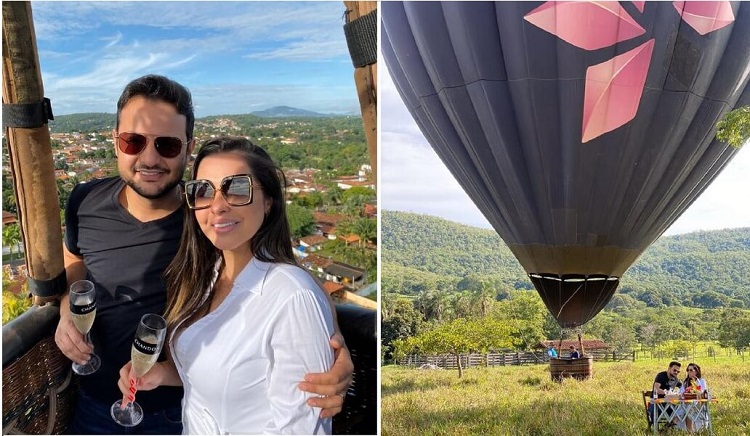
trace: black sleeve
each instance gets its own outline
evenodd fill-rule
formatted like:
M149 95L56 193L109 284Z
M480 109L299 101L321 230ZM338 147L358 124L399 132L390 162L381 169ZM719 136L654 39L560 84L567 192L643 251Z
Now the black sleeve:
M80 183L74 187L69 196L65 211L65 244L68 251L75 255L81 255L78 245L78 211L83 201L91 190L94 184L90 183Z
M663 372L659 372L661 373L658 373L654 381L654 383L659 383L659 387L664 390L664 387L668 385L669 379L667 374Z

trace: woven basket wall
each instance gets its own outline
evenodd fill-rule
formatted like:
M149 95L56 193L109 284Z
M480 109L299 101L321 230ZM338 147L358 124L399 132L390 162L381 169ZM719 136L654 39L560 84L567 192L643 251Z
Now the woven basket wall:
M20 358L3 369L2 386L3 434L60 434L65 431L73 410L76 391L76 381L71 379L71 363L58 349L52 336L47 336Z

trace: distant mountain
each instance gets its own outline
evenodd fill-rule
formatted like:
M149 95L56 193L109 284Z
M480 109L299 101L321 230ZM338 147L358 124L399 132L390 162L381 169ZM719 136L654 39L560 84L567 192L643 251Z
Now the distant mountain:
M268 118L291 117L328 117L332 115L322 114L315 112L297 108L286 106L277 106L261 111L250 112L252 114L261 117Z

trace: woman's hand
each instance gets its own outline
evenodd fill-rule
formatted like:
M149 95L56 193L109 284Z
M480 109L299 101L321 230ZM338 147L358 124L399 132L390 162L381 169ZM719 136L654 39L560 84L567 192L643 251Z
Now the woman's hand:
M136 391L149 391L161 385L164 377L164 363L160 362L155 363L153 367L141 378L137 378L132 368L132 362L129 362L119 370L120 378L118 381L118 386L123 395L122 404L122 408L125 408L129 402L135 401L135 395Z

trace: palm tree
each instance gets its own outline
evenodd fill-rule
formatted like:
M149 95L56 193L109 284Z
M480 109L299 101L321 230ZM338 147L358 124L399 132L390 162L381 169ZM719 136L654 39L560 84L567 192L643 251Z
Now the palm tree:
M21 236L19 224L13 223L4 226L2 232L3 245L9 247L10 253L10 260L13 260L13 251L14 247L22 241Z
M375 238L377 235L377 224L375 220L370 218L360 218L354 222L353 226L353 230L360 238L360 245Z
M343 209L345 214L353 216L360 216L363 203L368 199L361 195L353 195L347 197L343 204Z
M325 205L331 206L335 206L341 203L343 193L343 189L336 185L332 185L325 193L324 198Z
M472 315L472 297L469 293L463 292L457 292L448 296L449 300L449 307L452 313L450 319L463 318L470 318Z
M483 280L482 280L475 289L472 290L473 302L478 304L480 308L480 313L483 318L487 316L490 300L494 296L493 294L495 293L491 284Z
M422 293L419 300L422 312L427 320L434 319L441 322L445 313L449 296L445 291L438 289L431 289Z

